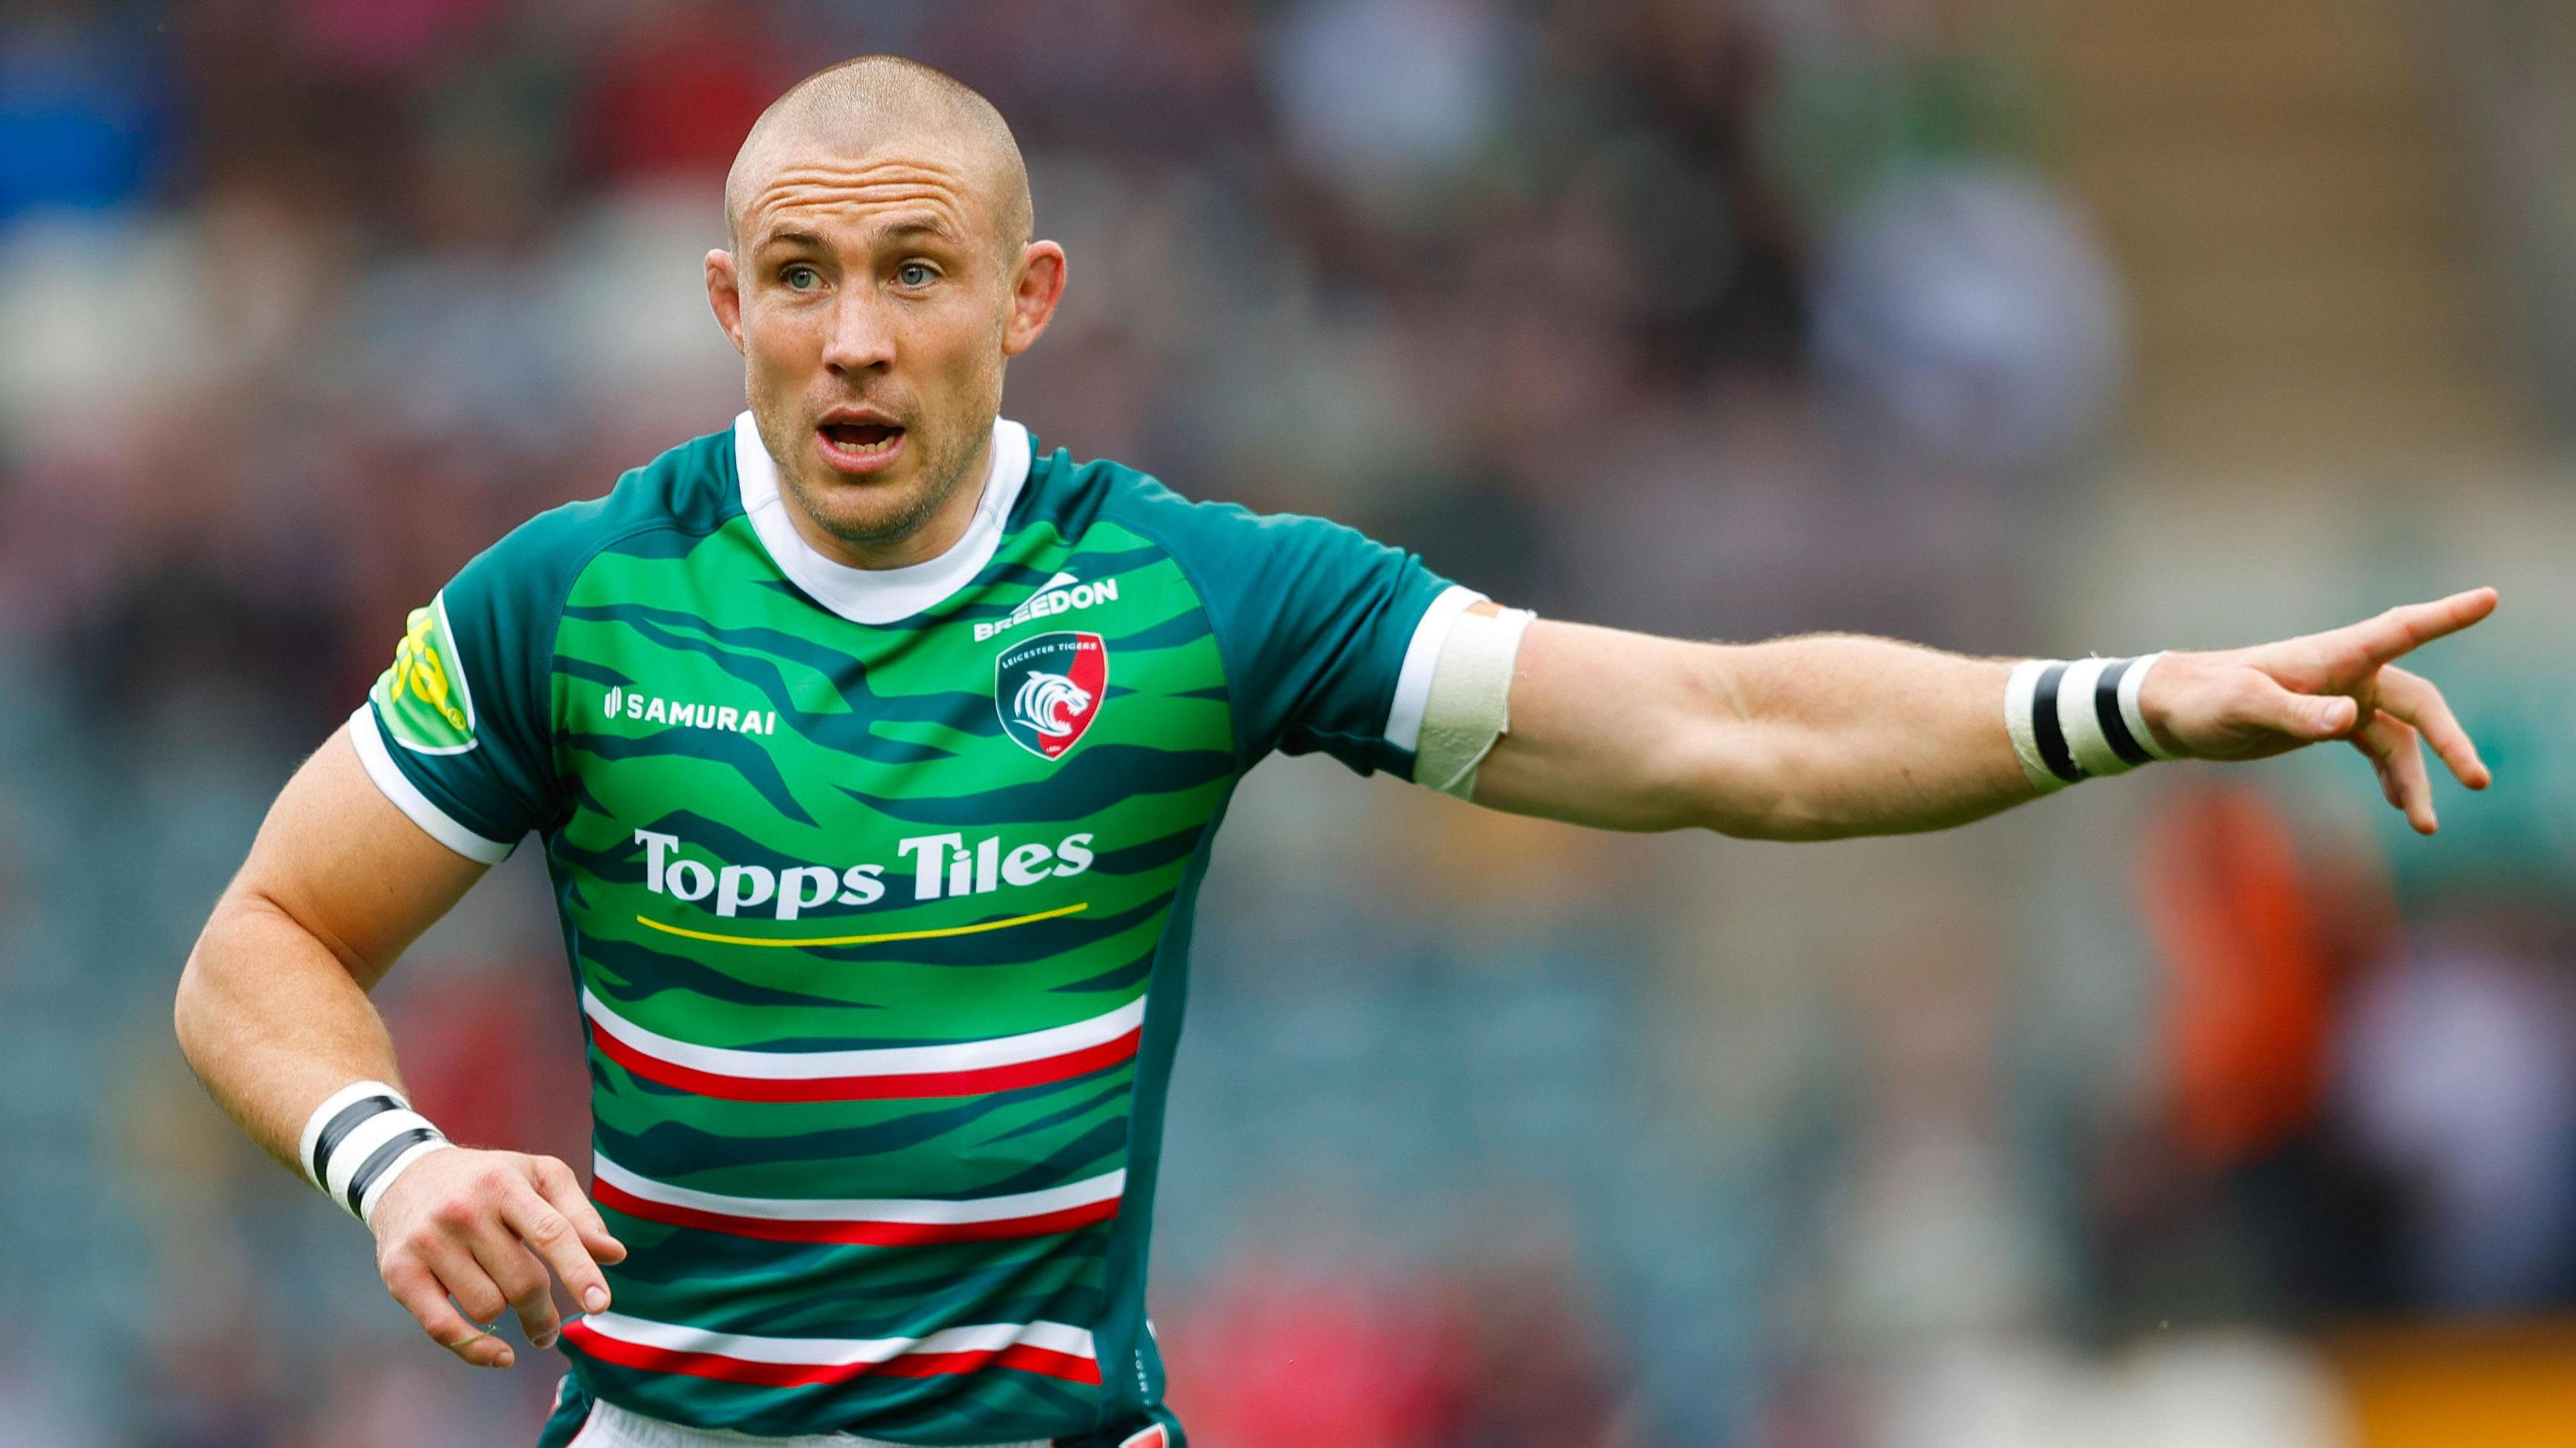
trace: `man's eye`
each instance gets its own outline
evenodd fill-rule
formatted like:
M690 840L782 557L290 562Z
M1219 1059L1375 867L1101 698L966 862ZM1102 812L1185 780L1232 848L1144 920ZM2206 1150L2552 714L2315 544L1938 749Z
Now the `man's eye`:
M937 276L936 270L925 263L919 262L907 262L898 267L895 275L899 284L908 287L921 287L929 285Z
M787 266L781 273L782 283L792 289L806 290L819 285L821 280L819 272L812 266L800 263Z

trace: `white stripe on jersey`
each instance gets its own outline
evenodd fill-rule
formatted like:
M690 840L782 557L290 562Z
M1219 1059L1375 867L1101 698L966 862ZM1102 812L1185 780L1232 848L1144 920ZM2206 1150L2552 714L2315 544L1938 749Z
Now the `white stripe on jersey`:
M860 1221L917 1224L959 1224L1003 1221L1039 1216L1116 1199L1122 1195L1126 1175L1123 1169L1066 1185L1033 1192L976 1199L827 1199L771 1198L724 1195L671 1185L638 1175L594 1151L594 1177L644 1200L731 1216L792 1221Z
M948 1328L920 1338L850 1339L761 1336L720 1332L632 1317L614 1311L588 1314L577 1319L602 1336L668 1351L715 1355L753 1362L806 1366L880 1364L913 1354L992 1353L1022 1345L1086 1360L1096 1356L1091 1332L1062 1323L990 1324Z
M642 1414L602 1399L595 1402L580 1431L566 1448L743 1448L747 1440L740 1434L691 1427ZM910 1448L883 1440L841 1433L757 1439L762 1448ZM1047 1439L997 1445L988 1448L1050 1448Z
M810 1052L719 1048L686 1043L645 1029L616 1014L585 986L581 1006L595 1024L638 1052L666 1062L717 1075L775 1080L922 1075L1024 1064L1066 1055L1113 1042L1139 1028L1145 1019L1146 999L1142 996L1106 1014L1065 1026L999 1038L942 1045Z

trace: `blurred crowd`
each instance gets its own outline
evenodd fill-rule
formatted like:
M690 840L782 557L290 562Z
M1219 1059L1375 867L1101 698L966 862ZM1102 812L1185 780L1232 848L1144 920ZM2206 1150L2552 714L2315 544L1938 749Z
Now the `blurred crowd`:
M22 0L0 12L0 1153L0 1448L378 1448L533 1441L560 1363L477 1376L429 1345L377 1284L363 1231L237 1137L176 1057L167 1002L190 939L277 786L385 666L404 614L507 528L732 417L741 379L700 286L724 169L750 118L799 74L871 50L938 64L993 97L1030 158L1040 231L1067 245L1072 291L1004 402L1047 446L1134 463L1188 493L1344 518L1500 598L1555 615L1711 638L1841 627L2026 654L2069 588L2050 551L2090 528L2127 355L2116 269L2048 168L2047 91L1977 0L870 0ZM1255 776L1217 858L1173 1109L1154 1305L1179 1404L1205 1448L2058 1444L2105 1420L2176 1424L2145 1443L2340 1443L2346 1411L2313 1330L2355 1317L2525 1310L2576 1298L2576 950L2548 889L2408 895L2369 829L2249 787L2139 786L1945 840L1800 851L1597 836L1489 816L1302 759ZM525 857L496 873L379 991L417 1098L456 1137L589 1161L581 1035L543 881Z

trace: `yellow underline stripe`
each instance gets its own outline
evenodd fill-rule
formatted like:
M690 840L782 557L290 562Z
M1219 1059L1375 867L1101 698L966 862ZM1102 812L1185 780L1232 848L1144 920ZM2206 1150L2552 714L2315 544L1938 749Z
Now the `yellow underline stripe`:
M702 941L745 946L783 948L834 947L969 935L1005 929L1086 911L1087 901L1049 910L970 925L919 930L808 939L778 939L740 936L701 931L663 923L640 914L634 918L641 924L655 930Z

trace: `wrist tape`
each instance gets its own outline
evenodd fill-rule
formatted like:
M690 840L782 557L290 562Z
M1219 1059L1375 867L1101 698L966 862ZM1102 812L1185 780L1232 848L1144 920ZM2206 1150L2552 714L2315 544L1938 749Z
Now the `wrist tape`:
M2161 652L2128 658L2030 659L2016 664L2008 680L2005 701L2005 722L2023 771L2040 793L2049 793L2088 778L2122 773L2153 760L2180 758L2159 744L2147 725L2139 704L2140 687L2149 670L2165 655Z
M1461 799L1472 800L1477 768L1509 726L1508 702L1519 642L1535 613L1506 607L1491 617L1466 610L1456 617L1442 643L1422 715L1414 776L1417 783Z
M387 1082L362 1079L327 1097L310 1115L302 1133L298 1158L308 1179L363 1222L370 1223L375 1204L398 1175L424 1155L452 1144L436 1126L410 1108L408 1100Z

